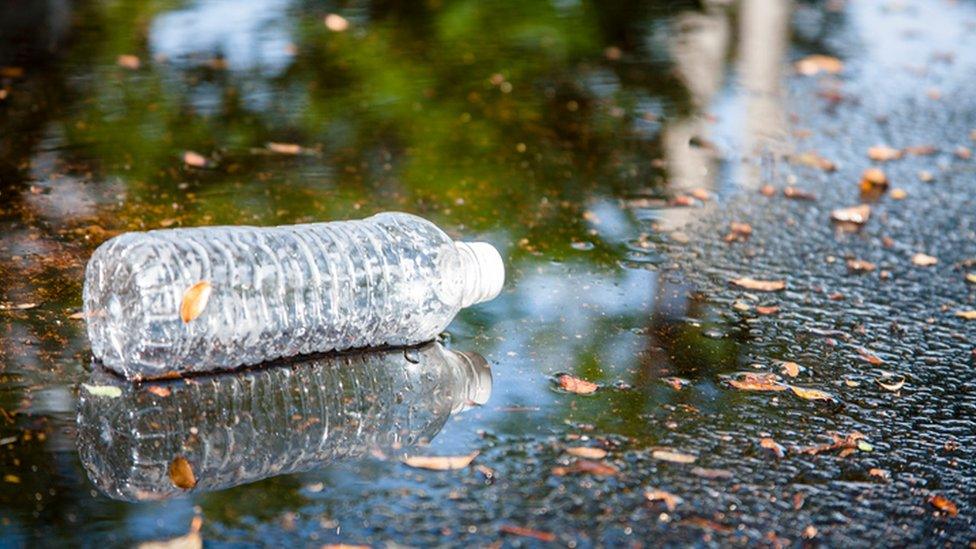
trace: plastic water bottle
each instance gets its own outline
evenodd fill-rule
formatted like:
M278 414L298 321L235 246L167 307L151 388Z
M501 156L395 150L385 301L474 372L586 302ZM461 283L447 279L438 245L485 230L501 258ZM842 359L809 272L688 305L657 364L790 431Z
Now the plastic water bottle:
M491 393L491 372L484 358L474 353L451 351L436 343L416 348L350 353L235 372L195 377L190 383L182 379L131 384L99 368L79 390L78 443L80 458L93 484L110 497L129 501L165 499L191 492L218 490L283 474L306 471L343 459L382 454L392 457L414 445L427 443L440 431L451 415L488 401Z
M456 242L429 221L405 213L384 213L362 220L263 228L247 227L218 227L164 230L122 234L100 245L87 265L84 288L84 308L93 354L108 367L132 379L149 379L196 371L226 369L301 354L366 347L410 345L432 340L443 331L461 308L492 299L501 291L505 270L499 253L489 244Z

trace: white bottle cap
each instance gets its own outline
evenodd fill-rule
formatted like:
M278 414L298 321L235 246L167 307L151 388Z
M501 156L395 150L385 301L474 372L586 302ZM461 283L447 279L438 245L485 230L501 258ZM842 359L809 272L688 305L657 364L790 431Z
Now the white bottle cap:
M474 304L492 300L500 293L505 279L505 267L499 252L491 244L483 242L455 242L456 247L461 254L463 263L465 265L462 307L467 307Z

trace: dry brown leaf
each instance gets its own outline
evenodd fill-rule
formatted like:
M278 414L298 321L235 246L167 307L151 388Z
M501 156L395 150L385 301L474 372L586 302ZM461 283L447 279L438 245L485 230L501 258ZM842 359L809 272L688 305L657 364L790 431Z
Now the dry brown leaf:
M724 238L725 242L742 241L747 240L751 235L753 231L752 227L748 223L736 222L730 222L730 231Z
M150 385L145 389L149 392L157 396L162 397L167 397L171 395L171 389L162 386L156 385Z
M770 373L742 372L727 379L727 383L732 387L740 390L753 391L783 391L787 389L787 386L781 382L778 375Z
M568 466L561 466L552 468L552 474L559 476L564 476L572 474L590 474L598 476L615 476L620 473L617 468L611 465L595 461L581 459Z
M410 467L438 471L464 469L478 456L479 452L473 452L469 454L461 456L407 456L402 459L403 463Z
M782 370L784 374L790 377L798 377L800 370L800 366L796 362L792 362L786 361L781 364Z
M197 483L193 469L189 462L182 456L177 456L171 462L169 466L169 477L173 485L183 490L191 490Z
M721 479L727 479L732 478L733 475L731 471L723 469L715 469L709 468L695 467L691 469L691 473L696 476L712 480Z
M134 55L126 54L117 56L117 65L124 68L132 70L136 70L140 68L141 63L139 57Z
M885 480L887 480L890 478L890 474L887 470L879 468L871 468L868 473L871 476Z
M842 61L835 57L821 54L814 54L803 58L795 63L796 72L804 76L813 76L823 72L830 74L836 74L843 71L844 65Z
M607 451L601 448L585 447L570 447L565 449L567 453L574 456L587 459L601 459L607 456Z
M866 204L833 210L830 217L833 221L845 223L853 223L859 225L866 223L870 219L871 210L870 206Z
M786 282L783 280L763 280L746 277L731 280L732 284L746 289L755 291L772 292L785 290Z
M297 155L302 153L303 149L300 145L291 143L286 143L270 142L266 144L267 149L278 154L291 155Z
M37 303L30 302L26 303L12 304L4 304L0 303L0 311L11 310L29 310L37 307L39 305Z
M86 318L86 316L84 312L83 311L79 311L68 315L68 319L73 320L82 320Z
M183 155L183 162L188 166L198 168L207 168L211 166L211 161L204 156L194 151L185 151Z
M834 442L798 449L797 451L802 454L817 455L824 452L842 449L841 457L846 457L850 451L857 450L859 442L865 439L864 435L857 431L853 431L844 437L842 437L837 433L829 433Z
M212 293L212 287L209 281L199 281L187 289L183 295L180 307L180 318L184 323L188 323L196 319L204 312Z
M954 517L958 515L958 506L946 497L940 494L929 496L928 501L932 506L941 511L947 513L950 517Z
M345 18L337 14L331 13L325 16L324 21L325 26L331 31L336 32L341 32L346 31L349 27L349 21Z
M976 284L976 273L967 273L965 277L966 281L970 283Z
M523 527L511 525L501 525L499 528L499 532L507 534L535 539L547 543L557 540L555 534Z
M561 388L566 391L577 394L592 394L598 389L598 385L589 381L584 380L568 374L563 374L559 376L558 381Z
M788 186L783 189L783 196L789 199L812 201L816 200L816 196L812 193L793 186Z
M883 162L898 159L902 157L902 151L885 145L877 145L868 149L868 156L871 160Z
M777 314L780 310L780 306L767 306L759 305L755 307L756 312L761 315L772 315Z
M938 263L938 258L922 253L916 253L911 260L914 265L919 266L932 266Z
M873 263L868 261L857 259L849 259L846 263L849 270L853 272L870 272L876 270L876 265Z
M786 452L785 448L780 444L773 439L767 437L760 440L760 446L774 454L778 458L783 458Z
M905 385L906 381L905 377L901 377L901 379L892 383L889 383L879 378L877 381L879 385L889 391L894 392L898 391ZM884 379L887 379L892 376L885 376Z
M652 458L660 460L674 463L685 464L693 463L697 460L696 456L675 451L659 449L652 452Z
M937 147L933 145L927 144L921 145L909 146L904 149L904 153L917 156L926 156L934 154L938 151Z
M884 360L880 358L870 351L862 347L863 348L858 348L858 354L861 359L873 365L879 365L884 364Z
M807 151L793 156L792 159L794 164L799 164L802 166L806 166L827 172L831 172L837 169L837 165L813 151Z
M806 400L827 401L835 401L834 397L829 394L821 390L805 388L794 386L790 386L790 388L794 394L801 398Z
M893 200L904 200L908 195L906 190L899 188L891 190L890 195Z
M677 391L682 390L684 386L690 384L689 380L677 377L667 377L662 379L662 381L669 385L673 389Z
M966 310L962 311L956 311L954 316L967 320L976 320L976 310Z
M645 499L650 502L663 502L668 511L673 512L677 507L677 506L683 502L682 498L671 493L661 490L649 490L644 493Z
M866 186L869 187L887 186L888 180L884 171L878 168L869 168L864 170L862 174L861 184L862 188Z

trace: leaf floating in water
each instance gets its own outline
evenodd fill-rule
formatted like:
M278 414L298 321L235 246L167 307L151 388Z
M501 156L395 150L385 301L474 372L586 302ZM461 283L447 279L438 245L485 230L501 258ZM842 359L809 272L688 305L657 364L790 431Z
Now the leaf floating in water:
M965 277L966 281L970 283L976 284L976 273L967 273Z
M472 452L471 454L460 456L408 456L403 459L403 463L410 467L438 471L462 469L467 467L475 458L479 452Z
M838 433L829 433L834 442L827 444L823 444L815 446L799 449L799 453L811 455L817 455L821 453L837 450L841 450L840 457L846 457L858 449L858 442L864 440L865 436L861 433L857 431L853 431L843 438Z
M870 272L876 270L876 265L873 263L868 261L857 259L850 259L846 262L848 269L852 272Z
M795 362L786 361L781 364L782 369L783 373L789 376L794 378L798 376L800 371L800 366Z
M967 310L963 311L957 311L954 316L967 320L976 320L976 310Z
M196 168L207 168L212 167L213 163L206 157L194 151L185 151L183 155L183 162L188 166Z
M858 354L861 359L868 363L876 366L879 365L884 364L884 360L880 358L867 349L863 348L858 348Z
M566 449L566 452L571 455L582 458L591 459L601 459L607 456L607 451L601 448L585 447L571 447Z
M644 493L645 499L650 502L663 502L668 511L673 512L677 507L677 506L683 502L682 498L671 493L661 490L649 490Z
M9 304L0 304L0 310L29 310L37 307L39 304L30 302L29 303Z
M564 390L576 394L581 394L585 395L594 393L598 388L597 384L566 374L561 374L558 378L559 386Z
M121 387L111 386L91 385L83 383L80 386L93 396L108 398L117 398L122 395L122 391Z
M950 517L954 517L958 515L958 506L946 497L940 494L929 496L928 502L937 509L949 515Z
M730 222L730 231L724 238L724 242L744 241L748 240L753 231L751 225L747 223L737 222Z
M140 68L141 62L138 56L129 54L124 54L117 57L117 65L124 68L131 70L136 70Z
M771 315L777 314L780 310L780 306L767 306L759 305L754 308L758 314L766 316Z
M870 206L866 204L862 204L857 206L836 209L831 212L831 219L836 222L845 223L852 223L858 225L863 225L869 220L871 212Z
M618 468L599 462L582 459L568 466L561 466L552 468L552 474L559 476L565 476L571 474L589 474L599 476L616 476L619 472Z
M555 534L523 527L511 525L502 525L498 528L500 533L508 534L521 537L525 537L535 539L544 542L549 543L556 540Z
M906 382L905 376L901 376L897 381L892 381L892 379L897 377L895 374L885 373L882 377L877 380L878 384L885 389L892 392L897 392L902 389Z
M345 18L337 14L331 13L325 16L324 21L325 26L331 31L336 32L345 32L349 27L349 21Z
M902 151L885 145L877 145L868 149L868 157L872 160L882 162L898 159L902 157Z
M203 312L206 307L212 292L212 287L209 281L200 281L188 288L184 293L180 307L180 317L184 323L188 323L199 317Z
M783 291L786 287L786 282L783 280L762 280L745 277L731 280L731 284L750 290L768 292Z
M938 258L922 253L916 253L912 258L912 263L917 266L922 266L924 267L936 265L938 262Z
M785 448L780 444L773 439L767 437L760 440L760 446L774 454L778 458L783 458L786 452Z
M844 68L843 62L836 57L820 54L814 54L803 58L795 63L796 72L804 76L813 76L822 72L830 74L836 74L842 72Z
M832 402L837 400L833 396L826 392L820 390L805 388L794 386L790 386L790 388L795 395L805 400L826 401Z
M697 456L692 455L670 450L659 449L652 452L652 458L673 463L686 464L694 463L697 459Z
M171 462L169 468L169 476L173 485L183 490L190 490L198 483L190 463L182 456L177 456Z
M721 479L729 479L733 476L732 472L724 469L714 469L698 467L691 468L691 473L696 476L712 480Z
M891 190L890 195L893 200L904 200L908 195L906 190L899 188Z
M862 191L866 191L871 190L872 187L887 187L888 183L888 179L884 171L878 168L868 168L862 172L861 185Z
M157 396L162 397L167 397L171 395L171 389L162 386L156 385L149 385L146 390L151 393Z
M821 156L815 152L804 152L792 157L793 163L819 169L824 171L831 172L836 170L836 166L835 163Z
M783 196L789 199L811 201L815 201L816 197L813 193L791 186L783 188Z
M270 142L266 144L267 149L272 152L285 155L297 155L302 153L303 149L300 145L291 143L284 143Z
M890 474L887 470L878 468L871 468L869 471L869 475L873 477L879 478L884 480L888 480L890 478Z
M744 372L730 376L727 380L727 383L734 388L749 391L782 391L786 390L788 386L780 381L780 377L776 374L770 373Z

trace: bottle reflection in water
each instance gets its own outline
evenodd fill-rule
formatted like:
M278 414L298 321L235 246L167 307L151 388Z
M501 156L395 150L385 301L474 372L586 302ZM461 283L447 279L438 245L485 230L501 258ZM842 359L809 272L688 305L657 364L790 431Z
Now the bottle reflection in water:
M163 499L180 495L188 490L205 491L218 490L282 474L309 470L336 460L367 455L374 451L391 452L433 439L452 414L487 401L491 391L491 373L484 358L474 353L452 351L435 342L418 348L396 349L332 356L276 365L261 369L180 380L132 385L98 369L79 390L78 439L80 457L93 483L108 496L129 501Z

